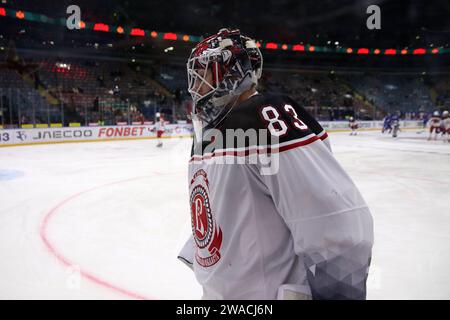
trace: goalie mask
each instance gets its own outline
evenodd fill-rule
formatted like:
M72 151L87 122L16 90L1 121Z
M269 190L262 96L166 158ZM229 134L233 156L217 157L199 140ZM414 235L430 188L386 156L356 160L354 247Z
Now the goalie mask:
M262 56L260 51L257 47L255 41L240 34L240 30L221 29L218 33L203 40L193 49L187 63L188 85L188 90L192 97L194 104L192 116L194 126L198 126L200 121L202 128L208 127L213 128L222 120L235 105L239 96L244 92L256 86L262 72Z

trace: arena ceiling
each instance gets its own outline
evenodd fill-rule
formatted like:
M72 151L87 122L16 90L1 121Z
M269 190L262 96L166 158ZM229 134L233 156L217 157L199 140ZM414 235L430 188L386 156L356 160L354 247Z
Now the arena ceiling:
M450 2L445 0L310 0L277 0L255 1L230 0L224 1L149 0L145 1L120 0L60 0L55 5L55 0L26 1L20 0L2 0L2 5L46 14L50 16L64 16L67 5L78 4L82 11L83 19L108 23L135 25L143 28L191 34L202 36L213 33L224 26L237 27L254 38L291 43L302 42L322 45L338 43L345 46L353 46L408 47L433 45L444 46L450 42ZM377 4L381 9L381 30L368 30L366 26L367 6Z

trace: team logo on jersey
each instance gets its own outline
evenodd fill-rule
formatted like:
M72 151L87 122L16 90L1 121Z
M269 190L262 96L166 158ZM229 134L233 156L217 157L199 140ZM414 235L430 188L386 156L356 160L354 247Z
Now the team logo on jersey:
M220 250L222 243L222 232L221 228L217 226L212 216L210 202L208 194L209 186L209 182L205 170L199 170L194 175L191 181L192 192L190 198L192 231L197 247L196 260L198 264L204 267L210 267L217 263L221 257Z

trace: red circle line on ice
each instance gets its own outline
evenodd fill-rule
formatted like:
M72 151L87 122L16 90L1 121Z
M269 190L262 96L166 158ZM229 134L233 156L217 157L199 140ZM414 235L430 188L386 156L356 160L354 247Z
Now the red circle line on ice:
M44 244L51 254L57 258L59 262L68 267L80 264L71 261L61 253L49 239L47 233L47 228L52 217L58 213L60 209L70 202L79 197L90 192L103 188L114 185L155 176L156 175L166 175L165 173L153 172L153 175L135 177L127 179L116 181L101 185L79 192L68 197L59 203L46 213L44 218L40 226L40 237ZM93 274L93 273L87 271L82 268L79 268L79 272L82 277L100 286L132 298L142 300L154 300L157 298L142 295L127 289L122 288Z

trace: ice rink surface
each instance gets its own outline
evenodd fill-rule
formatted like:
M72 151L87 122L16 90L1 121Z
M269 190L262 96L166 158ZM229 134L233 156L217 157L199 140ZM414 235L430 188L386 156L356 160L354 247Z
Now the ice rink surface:
M163 149L155 148L156 140L146 140L45 145L0 148L0 299L199 299L202 291L190 270L175 258L190 231L190 220L187 183L187 165L191 144L189 139L165 140ZM426 141L427 132L403 131L397 139L377 132L360 132L356 137L345 133L331 133L330 138L334 154L359 187L373 214L375 225L375 242L371 269L368 281L368 299L450 299L450 145L439 141Z

